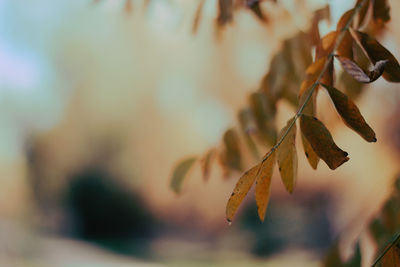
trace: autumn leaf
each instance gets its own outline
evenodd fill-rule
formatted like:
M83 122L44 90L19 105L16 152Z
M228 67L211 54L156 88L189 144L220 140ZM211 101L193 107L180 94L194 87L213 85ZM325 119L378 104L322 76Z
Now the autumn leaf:
M255 197L258 209L258 214L261 221L264 221L265 216L270 196L270 191L271 181L273 170L276 160L276 155L275 151L271 151L265 161L261 163L260 171L258 175L257 174L255 193Z
M195 162L196 161L196 157L191 157L182 161L178 164L174 170L170 184L170 186L175 193L180 193L182 188L183 181L187 174L190 169Z
M192 33L195 34L197 33L200 22L202 15L202 11L204 6L205 0L201 0L196 10L194 20L193 19Z
M385 67L389 64L389 60L381 60L376 62L371 71L365 70L362 69L357 63L350 59L343 57L336 57L339 61L346 72L352 76L353 78L362 83L370 83L378 79L384 72Z
M343 30L346 26L349 21L349 19L353 16L354 10L354 8L353 8L344 13L340 19L339 20L337 24L337 29L336 27L337 32L339 32Z
M218 0L219 13L218 14L217 19L217 23L219 26L223 26L233 21L233 10L234 12L233 4L233 0Z
M263 22L267 22L268 20L266 16L261 9L260 5L260 1L258 0L247 0L246 4L249 9L254 13L259 20Z
M330 169L335 169L350 159L347 157L348 153L342 150L335 144L331 135L328 129L315 117L303 114L300 119L301 130L304 135L310 144L315 152L320 158L326 162Z
M384 267L400 267L400 246L397 242L397 244L392 245L386 253L381 260L382 264L381 266Z
M363 50L368 56L374 65L380 61L389 60L385 67L384 71L383 76L387 81L392 82L400 82L400 66L396 58L384 47L375 39L367 34L357 31L352 30L351 33L356 41Z
M228 201L226 208L226 218L228 222L231 222L238 208L249 191L255 180L260 169L261 165L261 162L243 174L238 181Z
M316 59L317 59L328 56L333 50L337 37L338 33L335 31L331 31L322 38L320 40L316 48Z
M277 153L279 169L283 183L284 183L285 187L289 193L292 193L297 180L297 176L298 162L297 153L295 144L296 132L296 125L293 118L288 121L286 126L282 129L279 135L279 139L288 131L286 136L280 145L277 149ZM293 124L292 128L290 130L289 127Z
M239 171L242 170L242 166L240 149L239 144L239 137L237 133L234 129L230 129L225 132L225 133L223 137L223 141L225 146L225 158L227 166L231 168Z
M246 140L247 145L250 150L255 158L259 160L259 153L257 147L257 146L253 140L253 135L258 132L258 129L255 120L254 115L251 110L252 109L246 108L240 111L238 115L239 122L243 133Z
M370 142L376 142L376 137L375 133L372 129L366 122L359 110L357 106L344 94L335 88L327 85L326 84L322 84L327 90L334 104L337 111L342 118L346 125L355 131L367 141Z
M214 150L216 149L210 149L201 160L201 163L203 178L206 182L207 181L209 177L210 173L210 169L213 157L214 157L216 151Z
M388 22L390 19L390 8L387 2L387 0L374 0L373 9L373 16L374 20L380 23Z
M349 31L344 32L344 36L339 46L338 45L337 54L338 56L347 58L352 59L353 59L353 39Z

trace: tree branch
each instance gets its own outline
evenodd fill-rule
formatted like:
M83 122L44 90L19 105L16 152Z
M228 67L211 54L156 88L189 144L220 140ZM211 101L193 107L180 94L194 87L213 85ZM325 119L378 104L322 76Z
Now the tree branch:
M363 0L356 5L353 12L349 18L348 22L346 24L342 29L336 40L335 44L333 48L333 52L329 54L322 70L317 79L308 90L309 92L304 102L298 109L292 121L289 125L287 129L282 136L266 155L264 157L262 161L263 162L279 147L286 137L298 119L301 115L305 107L311 98L314 92L316 87L319 85L322 78L328 69L329 65L333 59L334 55L334 51L336 51L341 44L346 32L350 27L355 17L358 13L361 8L368 0Z

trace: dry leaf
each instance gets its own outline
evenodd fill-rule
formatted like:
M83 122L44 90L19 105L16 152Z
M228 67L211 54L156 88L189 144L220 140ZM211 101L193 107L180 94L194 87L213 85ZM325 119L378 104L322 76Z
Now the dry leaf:
M259 20L263 22L267 22L268 20L266 16L263 12L260 6L260 1L251 0L247 0L246 4L249 9L254 13Z
M384 23L389 21L390 19L390 8L387 2L387 0L374 0L373 9L373 19L379 23Z
M218 2L219 12L217 18L217 23L219 26L223 26L233 21L233 10L234 12L233 0L219 0Z
M335 44L338 34L336 31L331 31L331 32L327 34L319 41L317 46L316 49L316 59L317 59L328 56L329 54L333 52L333 47L334 49Z
M259 163L243 174L238 181L228 201L226 208L226 218L228 222L231 222L238 208L249 191L255 180L260 169L261 163Z
M370 83L378 79L384 72L385 67L389 64L389 60L383 60L377 61L372 70L370 71L364 71L357 63L350 59L343 57L337 57L337 58L346 72L352 76L353 78L362 83Z
M277 153L279 169L281 176L283 182L288 192L292 193L297 180L297 176L298 162L297 153L295 144L296 132L296 124L294 123L292 128L289 131L284 139L280 145L277 149ZM282 129L279 135L279 140L287 131L294 120L293 118L288 121L286 126Z
M399 244L395 244L388 250L381 260L382 264L381 266L384 267L400 267L400 249Z
M335 144L331 135L328 129L317 118L303 114L300 119L301 130L304 135L310 144L317 155L323 160L324 160L331 169L335 169L350 159L347 157L348 153L342 150Z
M205 0L201 0L196 10L195 16L193 21L192 32L194 34L196 34L197 33L200 22L202 15L202 11L204 6Z
M195 162L196 161L196 157L191 157L189 158L184 160L179 163L174 170L170 184L170 186L175 193L180 193L181 191L184 179L192 166Z
M238 170L242 170L241 156L239 144L239 137L238 135L234 129L230 129L225 132L223 139L225 147L225 158L227 166L232 169Z
M258 175L257 174L255 193L255 197L258 209L258 214L261 221L264 221L265 216L270 196L270 192L271 180L276 160L276 155L275 151L273 151L268 153L270 153L265 161L261 163L260 171Z
M241 129L244 134L245 139L248 146L253 155L256 159L259 159L259 153L256 145L252 137L254 134L258 132L257 126L255 120L253 112L248 108L244 108L246 109L243 109L239 112L238 117L240 123Z
M344 121L346 125L355 131L367 141L370 142L377 142L375 133L372 129L366 122L359 110L357 106L344 94L335 88L324 84L322 84L327 90L334 104L336 109Z
M214 157L216 151L213 148L209 150L201 160L201 164L203 177L204 181L206 181L209 179L210 173L210 169L213 157Z
M353 39L349 31L346 31L342 40L338 47L337 51L337 55L341 57L350 58L348 59L353 59Z
M343 30L346 26L349 20L353 14L354 12L354 8L353 8L344 13L340 19L339 20L337 24L337 29L336 27L337 32L339 32Z
M351 31L353 36L356 41L368 56L374 65L375 64L380 61L385 60L389 60L385 67L384 71L383 76L387 81L392 82L400 82L400 66L398 62L394 56L384 47L375 39L369 36L368 34L357 31Z

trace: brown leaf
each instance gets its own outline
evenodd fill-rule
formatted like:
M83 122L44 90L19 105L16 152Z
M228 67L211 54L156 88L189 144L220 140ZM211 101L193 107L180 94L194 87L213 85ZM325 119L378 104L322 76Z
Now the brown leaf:
M360 9L356 18L355 19L355 28L358 29L365 27L369 23L372 4L372 2L368 0ZM357 0L357 1L356 5L360 4L362 0Z
M272 151L264 162L262 162L259 174L257 175L255 193L255 197L258 209L258 214L261 221L264 221L265 216L270 196L270 192L271 180L276 160L276 155L275 151Z
M260 169L261 163L259 163L243 174L238 181L228 201L226 208L226 218L228 222L231 222L238 208L249 191L255 180Z
M199 26L202 15L202 11L204 6L205 1L203 0L201 0L196 10L195 16L193 21L192 32L194 34L196 34Z
M322 38L320 40L316 48L316 59L320 59L320 58L328 56L329 54L333 52L333 49L335 45L336 40L338 35L336 31L331 31L331 32L327 34Z
M183 181L191 167L195 163L196 159L195 157L191 157L182 161L175 167L170 184L170 186L175 193L180 193L182 188Z
M216 151L213 148L209 150L201 160L201 164L203 177L204 181L206 181L208 180L210 175L210 171L212 160L214 157Z
M219 13L218 14L217 19L217 23L219 26L223 26L233 21L233 10L234 12L233 0L218 0Z
M354 12L354 8L353 8L344 13L340 19L339 20L337 24L337 29L336 27L337 32L339 32L343 30L346 26L349 20L353 14Z
M382 262L382 267L400 267L400 249L399 244L395 244L388 250L381 260Z
M371 71L365 71L355 62L350 59L343 57L337 57L337 58L346 72L352 76L355 79L360 82L365 83L370 83L376 80L383 74L385 66L387 65L389 61L387 60L383 60L376 62L376 63Z
M345 57L351 59L353 59L353 39L349 31L344 32L344 36L339 46L338 45L337 54L338 56Z
M240 111L238 115L239 120L242 132L244 133L244 136L246 140L246 142L253 155L256 159L259 159L259 153L257 147L252 138L253 135L258 132L258 129L255 120L253 112L249 108L245 108Z
M239 171L242 169L241 156L239 144L239 137L235 130L231 129L230 129L225 132L223 139L225 147L225 157L226 163L228 167Z
M373 16L375 21L382 22L388 22L390 19L390 8L387 2L387 0L374 0L373 7Z
M285 187L289 193L292 193L295 186L297 180L297 176L298 162L297 153L295 144L296 132L296 124L294 123L292 128L289 131L277 150L277 153L279 169L283 183L284 183ZM279 139L285 134L294 120L293 118L288 121L286 126L282 129L279 135Z
M384 47L375 39L371 37L367 34L359 31L351 31L353 37L360 46L368 56L374 65L375 64L380 61L385 60L389 60L384 70L383 76L387 81L392 82L400 82L400 66L398 62L394 56Z
M367 141L370 142L377 142L375 133L372 129L366 122L359 110L357 106L344 94L335 88L324 84L322 84L327 90L334 104L336 109L342 118L346 125L355 131Z
M318 164L320 159L313 149L311 145L303 134L302 135L302 141L305 154L308 161L310 165L314 170L317 169Z
M249 9L254 13L259 20L263 22L267 22L268 20L266 16L263 12L260 6L260 1L258 0L246 0L246 4Z
M320 58L310 65L306 70L306 77L305 79L302 83L299 91L299 95L300 97L314 84L322 70L325 64L326 60L326 58Z
M350 159L347 157L348 153L342 150L335 144L331 135L328 129L317 118L303 114L300 119L301 130L304 135L308 141L311 145L316 154L323 160L324 160L331 169L335 169L341 165Z

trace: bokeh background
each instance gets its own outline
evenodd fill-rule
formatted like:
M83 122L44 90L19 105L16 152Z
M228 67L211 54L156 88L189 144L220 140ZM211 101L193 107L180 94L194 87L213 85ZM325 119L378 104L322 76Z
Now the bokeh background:
M321 33L328 33L343 13L354 5L354 1L340 0L280 0L278 4L268 2L262 5L269 18L268 24L261 23L250 11L242 10L235 14L235 22L216 35L215 23L217 0L206 0L197 34L191 33L198 0L153 0L146 8L143 0L134 0L128 9L121 0L84 1L16 0L0 0L0 266L317 266L333 242L340 237L343 256L349 258L356 238L361 238L365 267L373 260L374 246L364 228L386 199L396 174L400 169L400 87L381 80L365 88L357 102L366 119L377 132L378 143L368 144L341 123L326 95L320 94L320 116L331 130L337 143L350 154L351 160L334 172L321 163L316 172L308 166L299 146L299 175L297 188L291 196L285 191L276 171L273 178L272 196L265 223L259 222L253 197L249 195L231 227L225 221L225 204L240 174L235 172L229 179L224 179L218 163L213 164L210 179L205 183L201 177L200 167L196 165L185 182L182 194L178 196L168 187L173 167L183 157L199 154L221 143L221 137L226 129L236 125L236 112L246 103L248 94L256 90L263 76L270 67L270 60L285 39L309 27L312 11L330 3L332 23L321 22ZM400 59L400 18L394 14L400 9L400 1L392 0L392 19L380 41ZM278 128L295 110L283 101L278 107ZM248 158L247 167L255 162Z

